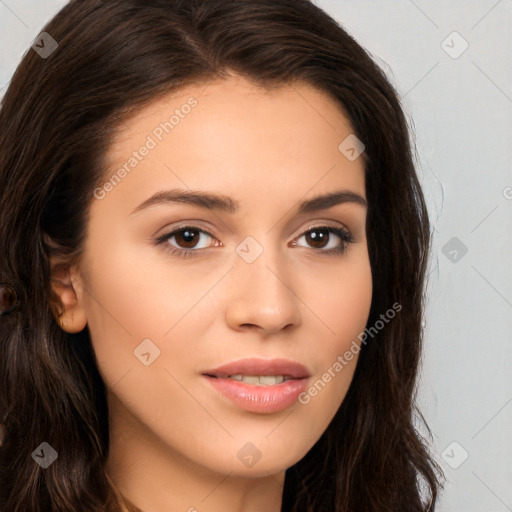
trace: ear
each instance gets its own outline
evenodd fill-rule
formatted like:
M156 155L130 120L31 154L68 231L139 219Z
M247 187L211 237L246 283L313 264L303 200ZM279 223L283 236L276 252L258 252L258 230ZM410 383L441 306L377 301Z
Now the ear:
M84 300L84 287L77 269L75 266L71 266L65 267L61 265L57 265L55 260L51 259L52 275L51 283L52 287L52 309L57 320L63 330L69 333L76 333L82 331L85 327L87 323L87 318Z

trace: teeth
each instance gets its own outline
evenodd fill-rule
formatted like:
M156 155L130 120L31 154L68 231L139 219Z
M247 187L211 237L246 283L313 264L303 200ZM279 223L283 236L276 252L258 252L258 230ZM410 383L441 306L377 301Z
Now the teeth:
M282 383L285 379L285 377L281 375L275 376L244 376L240 374L236 374L228 377L231 379L244 382L248 384L264 386L270 386Z
M242 376L242 382L244 382L248 384L258 385L261 384L260 379L260 377L256 376Z
M260 376L259 379L260 384L265 385L273 385L278 384L284 381L284 377L282 376Z

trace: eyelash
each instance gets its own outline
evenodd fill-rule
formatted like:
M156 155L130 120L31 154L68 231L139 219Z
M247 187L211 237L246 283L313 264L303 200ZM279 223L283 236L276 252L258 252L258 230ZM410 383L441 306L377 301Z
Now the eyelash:
M171 245L167 242L178 233L185 231L189 229L205 234L215 239L214 235L207 231L197 226L190 224L180 226L180 227L167 234L162 235L155 240L155 245L167 245L166 249L174 256L185 258L197 256L200 252L211 248L201 249L179 249ZM313 251L329 256L341 255L346 251L348 244L353 243L354 240L350 232L346 229L338 227L326 225L318 225L310 228L301 234L298 239L309 233L316 230L327 230L329 234L336 234L341 240L341 244L338 248L324 250L322 249L309 248Z

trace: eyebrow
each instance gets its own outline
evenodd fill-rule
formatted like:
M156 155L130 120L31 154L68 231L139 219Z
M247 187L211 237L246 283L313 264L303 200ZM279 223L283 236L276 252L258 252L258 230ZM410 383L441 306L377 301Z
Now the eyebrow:
M240 205L239 201L237 201L227 196L219 194L215 194L203 191L188 191L181 189L170 189L172 190L161 191L156 193L136 207L131 214L132 214L152 206L176 203L189 204L212 210L217 210L233 214L237 212ZM367 207L367 201L360 195L354 192L346 190L342 190L321 195L304 201L299 204L297 211L298 214L309 213L329 208L339 204L350 203L356 204Z

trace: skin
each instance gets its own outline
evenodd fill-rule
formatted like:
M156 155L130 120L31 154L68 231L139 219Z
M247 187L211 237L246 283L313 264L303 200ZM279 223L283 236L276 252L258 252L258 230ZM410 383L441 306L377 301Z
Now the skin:
M122 124L108 154L106 180L145 142L154 129L192 96L199 103L119 184L91 205L86 242L80 263L55 277L55 288L61 298L61 327L68 332L78 332L88 325L100 372L108 389L111 443L106 471L121 492L146 512L177 511L226 512L279 512L286 469L301 459L322 435L345 397L356 366L357 355L306 405L296 402L284 411L273 413L249 413L230 402L201 377L201 372L244 357L287 358L304 364L311 372L310 384L318 380L350 346L367 324L372 294L371 274L365 230L366 206L349 202L298 216L298 202L341 189L365 197L364 165L362 156L350 162L337 147L353 130L341 109L328 95L307 85L294 84L267 91L236 75L224 80L190 87L154 101ZM133 210L156 192L175 188L201 190L228 196L239 202L239 211L231 213L180 203L157 204L132 214ZM342 253L328 255L321 251L345 244L335 233L321 244L311 242L310 229L326 225L348 229L353 238ZM157 246L155 238L172 232L188 222L214 235L202 234L194 247L177 236ZM143 339L151 339L161 354L147 367L133 353ZM264 249L261 255L248 264L235 250L250 235ZM236 455L249 442L261 452L260 461L247 468ZM195 257L181 258L167 250L174 247L201 253Z

